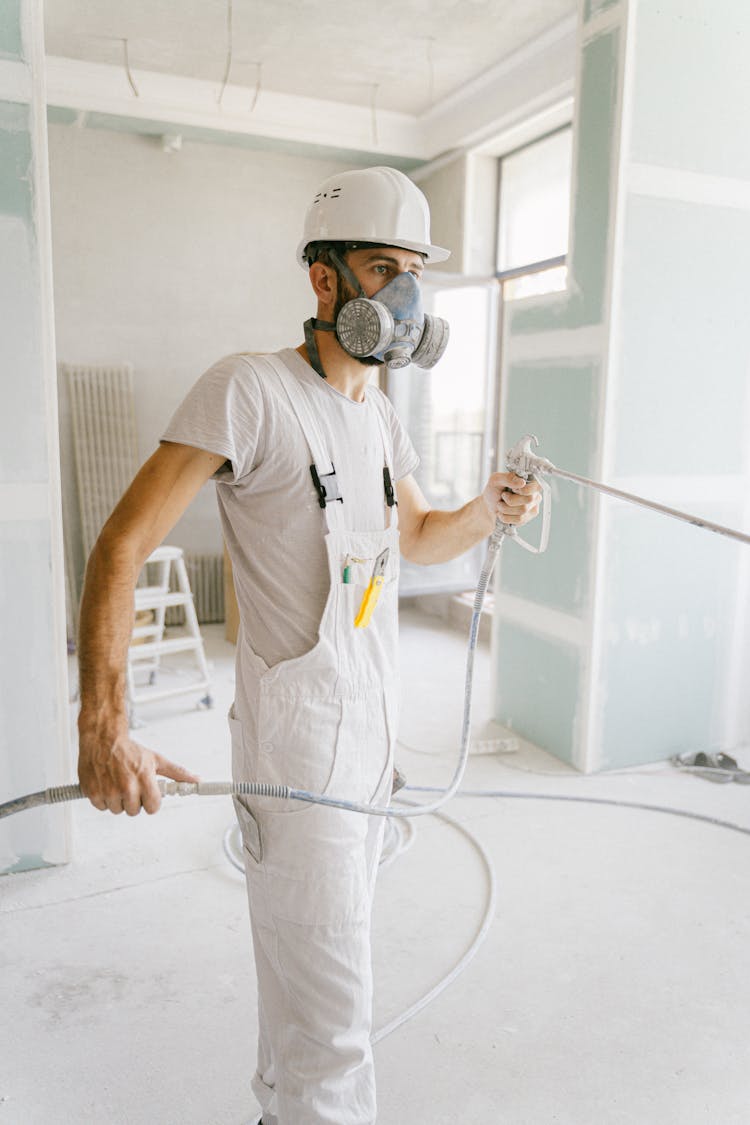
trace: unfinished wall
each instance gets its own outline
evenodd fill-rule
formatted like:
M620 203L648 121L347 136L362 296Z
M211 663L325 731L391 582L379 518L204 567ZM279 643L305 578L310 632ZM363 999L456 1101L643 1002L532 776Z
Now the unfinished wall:
M641 0L631 8L628 36L623 152L620 160L611 311L611 341L602 469L618 485L737 528L750 527L750 325L748 318L750 239L750 159L747 142L750 96L747 75L750 10L741 0L716 5L707 0L653 4ZM605 766L631 759L635 742L641 759L658 757L671 750L732 748L750 737L747 650L750 625L748 548L645 513L608 503L602 507L600 592L597 605L591 735Z
M316 185L343 165L303 158L186 141L180 152L164 154L160 138L56 124L50 126L53 245L56 282L55 305L59 359L71 363L133 362L135 370L137 421L141 459L151 454L173 409L200 374L218 358L234 351L265 350L297 345L302 340L302 322L313 310L308 279L294 259L305 210ZM169 540L191 550L221 552L221 542L213 486L207 484ZM75 512L70 423L61 387L64 484ZM76 559L79 580L84 560Z
M717 7L698 0L687 15L678 0L660 4L586 1L581 8L569 286L566 294L513 303L506 317L502 449L528 431L540 435L543 454L562 467L737 526L748 524L748 361L750 357L745 264L750 247L750 172L744 138L749 107L742 60L750 29L750 13L744 4ZM537 561L507 547L502 558L495 635L498 718L539 744L586 770L654 760L682 750L727 748L750 735L750 711L738 679L747 668L747 559L742 547L556 481L552 538L548 554Z
M67 733L67 694L62 549L56 405L41 5L35 0L8 0L0 6L0 365L4 409L0 413L0 619L3 628L0 661L0 801L70 781L71 766ZM68 811L38 808L0 823L0 873L15 872L62 862L68 858Z

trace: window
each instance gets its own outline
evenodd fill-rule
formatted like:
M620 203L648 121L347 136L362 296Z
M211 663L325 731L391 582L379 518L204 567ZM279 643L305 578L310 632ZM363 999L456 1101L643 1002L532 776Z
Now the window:
M567 253L571 186L572 128L566 127L501 159L498 226L497 275L503 282L503 295L506 300L565 289L567 272L564 260Z
M478 494L483 487L491 465L491 429L494 417L493 386L496 370L495 340L498 303L498 283L493 279L476 279L428 270L423 278L422 291L425 311L446 318L450 326L450 346L436 366L428 371L413 366L387 373L387 391L421 458L415 477L431 506L442 509L457 509ZM436 565L424 566L402 560L400 590L402 595L465 591L476 585L484 555L484 544L456 559Z

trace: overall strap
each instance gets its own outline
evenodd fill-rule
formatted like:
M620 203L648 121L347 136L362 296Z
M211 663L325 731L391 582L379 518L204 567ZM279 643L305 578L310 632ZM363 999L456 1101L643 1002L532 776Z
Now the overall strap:
M398 510L395 492L395 481L393 447L393 438L383 416L379 395L373 394L371 401L376 415L383 448L383 481L387 516L386 525L395 529L398 525Z
M343 498L340 492L334 466L330 456L319 425L303 384L286 366L278 356L272 354L264 357L278 377L301 428L311 453L312 463L310 470L313 483L318 492L319 502L324 511L329 530L343 530Z

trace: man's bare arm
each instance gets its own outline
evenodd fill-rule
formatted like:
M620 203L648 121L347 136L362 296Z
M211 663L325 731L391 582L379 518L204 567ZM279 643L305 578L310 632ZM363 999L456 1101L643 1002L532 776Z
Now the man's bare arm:
M397 491L401 537L401 550L405 558L420 564L430 564L452 560L492 534L497 517L506 523L518 526L525 524L538 513L542 488L535 482L527 483L513 473L495 473L489 479L482 493L461 508L454 511L444 511L430 507L413 476L409 475L398 482Z
M100 533L88 562L79 622L79 653L81 708L79 718L79 782L96 808L136 815L142 807L153 813L160 807L160 796L156 780L157 773L178 780L196 780L192 773L130 740L125 699L125 668L134 619L134 591L137 578L149 554L161 543L202 486L225 461L223 456L176 443L163 443L141 469Z

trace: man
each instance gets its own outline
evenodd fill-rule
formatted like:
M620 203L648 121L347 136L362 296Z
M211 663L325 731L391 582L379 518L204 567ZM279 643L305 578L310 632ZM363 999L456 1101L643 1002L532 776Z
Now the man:
M204 374L175 414L156 453L142 468L105 527L89 561L81 615L80 782L96 808L131 814L159 809L156 775L194 781L185 769L134 743L129 737L124 700L124 668L132 621L133 586L148 554L161 542L205 481L213 475L240 608L235 702L230 713L234 778L286 784L359 802L386 805L391 795L397 706L397 587L399 554L424 565L454 558L491 534L496 519L522 525L537 513L540 490L511 474L493 473L482 494L456 512L430 510L412 474L419 461L387 398L368 383L373 364L434 363L445 344L445 325L422 314L418 283L425 265L448 258L448 252L431 244L427 200L405 176L389 167L345 172L324 182L309 208L298 253L317 299L317 317L305 324L305 344L270 355L229 356ZM235 802L243 837L259 997L259 1056L253 1087L262 1106L264 1125L371 1125L376 1119L371 1027L370 913L384 820L311 804L265 798Z

